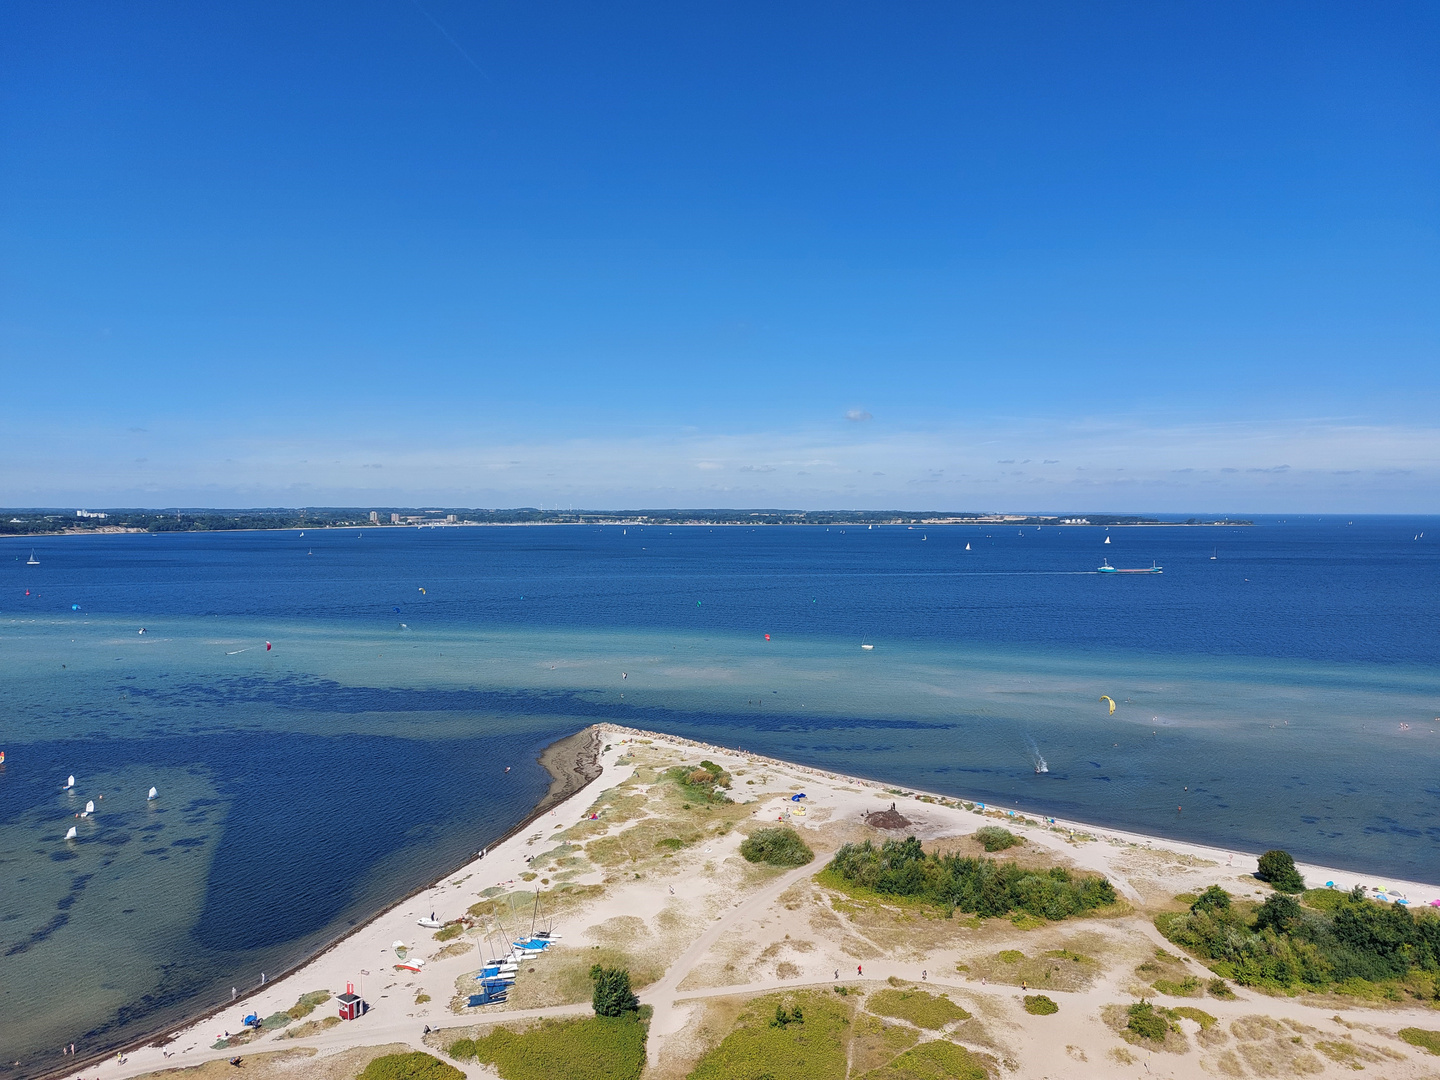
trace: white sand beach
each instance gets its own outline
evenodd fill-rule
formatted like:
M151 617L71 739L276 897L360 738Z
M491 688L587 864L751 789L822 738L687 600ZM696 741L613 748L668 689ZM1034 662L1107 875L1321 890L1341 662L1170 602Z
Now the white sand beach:
M590 730L601 748L599 777L454 874L392 908L298 970L157 1042L67 1075L110 1080L242 1058L246 1074L352 1077L367 1058L358 1047L438 1050L451 1029L549 1016L587 1015L591 1007L583 976L594 956L625 956L642 1003L652 1006L646 1077L684 1077L724 1033L740 1002L757 995L842 984L861 994L889 986L943 993L973 1016L943 1034L991 1060L1004 1074L1024 1077L1341 1075L1369 1065L1395 1078L1440 1076L1440 1059L1396 1037L1402 1027L1440 1028L1440 1011L1420 1005L1320 996L1276 997L1235 986L1233 998L1167 1002L1198 1005L1214 1024L1178 1020L1186 1034L1163 1049L1127 1044L1113 1025L1114 1014L1144 995L1162 1001L1146 982L1148 968L1205 979L1211 973L1163 939L1151 920L1177 896L1217 883L1236 896L1268 896L1269 887L1253 878L1257 856L998 810L985 812L927 792L887 790L883 785L652 733L602 724ZM1059 922L921 918L847 908L814 879L845 840L907 836L965 851L976 828L1001 823L1025 839L1021 857L1104 874L1126 902L1118 914ZM485 897L523 896L503 919L512 935L529 930L535 884L562 940L521 969L509 1002L475 1009L453 1007L481 959L483 917L447 946L416 921L433 913L441 923L462 918ZM733 775L727 818L680 829L655 800L654 769L710 759ZM296 1036L299 1022L238 1047L212 1048L251 1013L270 1017L311 991L343 992L351 983L370 1005L366 1015ZM737 851L747 830L785 817L817 854L810 865L781 872L752 866ZM1389 896L1418 907L1440 899L1440 887L1301 864L1308 885L1385 887ZM1060 1006L1055 1015L1027 1015L1021 997L1039 987ZM864 818L891 806L910 823L900 830L876 829ZM425 961L419 972L397 969L396 941ZM497 1077L487 1065L455 1063L469 1077ZM330 999L307 1019L336 1015Z

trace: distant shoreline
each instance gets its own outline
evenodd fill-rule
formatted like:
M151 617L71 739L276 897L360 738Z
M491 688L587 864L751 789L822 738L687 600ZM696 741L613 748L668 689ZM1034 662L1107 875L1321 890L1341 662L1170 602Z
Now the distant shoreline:
M242 526L230 529L184 528L155 531L146 528L112 526L92 528L70 528L46 531L0 533L0 539L56 538L68 536L113 535L220 534L276 532L374 530L554 527L745 528L777 527L826 528L901 528L994 527L1090 529L1255 527L1251 520L1086 522L1076 523L1052 521L984 520L922 520L913 523L906 521L742 521L555 520L496 522L473 521L414 524L374 523L292 525L262 528Z

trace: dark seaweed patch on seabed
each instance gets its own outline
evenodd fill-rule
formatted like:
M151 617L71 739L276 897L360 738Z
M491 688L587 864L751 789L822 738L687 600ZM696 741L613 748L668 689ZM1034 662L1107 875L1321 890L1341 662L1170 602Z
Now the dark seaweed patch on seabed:
M246 676L185 685L172 690L151 688L134 691L164 705L266 704L294 711L347 714L465 712L535 716L568 716L587 723L606 720L623 724L658 729L718 721L733 727L775 732L873 728L904 730L948 730L967 720L981 722L982 716L958 717L955 721L935 722L899 718L835 717L784 710L768 713L745 709L732 713L680 710L596 698L603 690L544 690L412 689L397 687L350 687L333 681L292 676L274 679Z

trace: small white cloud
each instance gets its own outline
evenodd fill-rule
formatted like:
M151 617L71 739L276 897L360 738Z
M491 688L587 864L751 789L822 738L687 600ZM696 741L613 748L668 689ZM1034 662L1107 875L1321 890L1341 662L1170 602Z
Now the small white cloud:
M718 470L724 467L721 463L710 461L702 461L697 463L697 468L704 470Z
M852 422L864 422L873 419L873 415L869 411L861 409L853 409L846 412L845 418Z

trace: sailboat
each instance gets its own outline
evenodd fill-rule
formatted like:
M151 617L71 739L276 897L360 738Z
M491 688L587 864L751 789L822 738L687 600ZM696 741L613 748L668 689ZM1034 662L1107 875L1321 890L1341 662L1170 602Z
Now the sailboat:
M158 798L158 789L153 785L149 790L147 797L147 801L152 801Z
M70 790L74 788L75 784L75 778L73 774L68 776L66 784L62 786L62 790Z
M85 809L82 814L82 817L87 817L95 812L95 804L93 800L87 802Z
M1211 561L1216 561L1218 557L1218 548L1212 550L1212 555L1210 558Z
M971 546L969 542L967 542L965 546L965 551L969 551L971 550Z
M35 556L33 548L29 558L27 561L27 565L39 565L39 560Z
M1111 543L1111 541L1108 535L1107 535L1104 540L1104 544L1108 544L1107 545Z
M64 839L69 840L74 840L77 836L77 827L71 826L67 832Z

